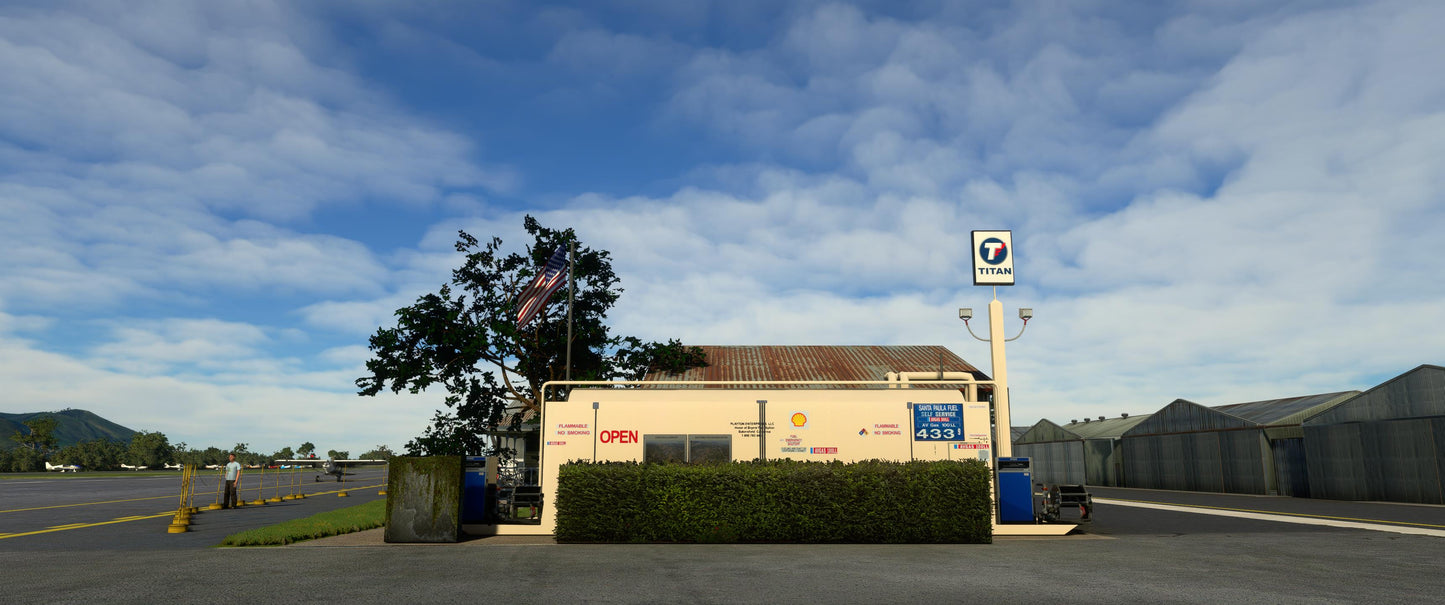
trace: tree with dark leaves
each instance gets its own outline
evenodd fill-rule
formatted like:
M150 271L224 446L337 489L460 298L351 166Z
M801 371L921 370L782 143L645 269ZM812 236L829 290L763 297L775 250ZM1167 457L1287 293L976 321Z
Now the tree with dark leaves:
M16 429L11 438L15 442L32 451L43 455L54 449L57 443L57 439L54 434L58 421L53 416L44 416L23 422L28 432L23 433Z
M652 370L675 372L706 365L701 348L682 346L678 341L652 342L612 334L603 321L622 293L608 252L581 245L572 229L553 230L527 215L523 226L534 240L524 253L503 254L500 237L483 242L461 231L455 249L466 256L449 283L396 311L396 327L381 327L369 340L374 358L367 362L368 375L356 380L360 395L373 396L383 391L420 393L436 385L444 389L446 412L438 411L424 434L405 445L411 455L487 453L509 457L513 452L497 450L485 435L498 429L519 430L524 419L540 412L543 383L565 379L567 349L567 288L557 290L539 317L520 329L516 326L517 297L559 247L575 245L571 379L576 380L639 379ZM545 395L564 399L569 389L559 386Z

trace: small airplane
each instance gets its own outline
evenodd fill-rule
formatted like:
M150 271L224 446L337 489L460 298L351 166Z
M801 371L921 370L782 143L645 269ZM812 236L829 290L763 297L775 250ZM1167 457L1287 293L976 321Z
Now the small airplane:
M67 465L54 465L49 462L45 462L47 471L67 472L77 472L81 470L81 466L73 464Z
M182 464L178 463L173 464L164 464L164 468L168 470L182 470Z
M355 474L353 473L347 473L343 471L341 466L331 459L327 459L322 467L323 474L329 476L335 476L337 482L343 481L343 476ZM315 479L316 483L322 480L319 474Z
M134 471L145 470L149 467L144 465L138 466L129 465L125 464L121 464L120 467L124 469Z
M203 467L208 470L216 470L221 469L223 465L215 464L208 464Z
M319 470L323 473L315 477L315 482L320 482L323 476L334 476L338 482L342 482L344 477L356 474L344 471L343 467L362 465L381 465L386 464L387 460L371 460L367 459L347 460L339 460L327 459L323 461L318 459L297 459L295 460L279 460L278 463L284 463L292 468L313 468L318 464L322 465Z

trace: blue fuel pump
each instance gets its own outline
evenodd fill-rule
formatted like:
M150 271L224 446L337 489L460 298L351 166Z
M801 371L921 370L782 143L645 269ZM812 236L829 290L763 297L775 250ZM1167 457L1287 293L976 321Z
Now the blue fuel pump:
M466 524L482 524L487 522L488 481L486 460L486 456L466 456L463 462L463 486L461 523Z
M997 461L997 470L999 499L1000 523L1035 523L1031 461L1028 457L999 457Z

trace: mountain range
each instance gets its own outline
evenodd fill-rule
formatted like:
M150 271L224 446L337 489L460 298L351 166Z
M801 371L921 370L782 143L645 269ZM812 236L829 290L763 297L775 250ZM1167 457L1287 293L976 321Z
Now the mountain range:
M58 421L54 434L57 441L57 447L64 447L78 443L98 439L106 439L123 442L128 442L137 431L117 424L86 410L74 409L67 409L55 412L0 413L0 449L12 449L20 445L10 437L17 432L28 434L29 430L23 423L37 418L52 417Z

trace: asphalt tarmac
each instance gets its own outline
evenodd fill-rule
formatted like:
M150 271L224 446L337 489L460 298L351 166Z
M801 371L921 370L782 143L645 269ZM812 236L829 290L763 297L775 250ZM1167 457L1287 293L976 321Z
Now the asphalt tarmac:
M168 534L168 527L180 502L181 473L87 473L9 478L0 478L0 551L73 551L99 548L124 551L215 546L232 533L382 498L378 493L385 483L385 468L356 468L343 484L328 475L320 482L315 481L319 473L308 470L259 473L256 469L243 472L240 496L243 500L269 499L279 495L306 494L307 498L224 510L204 511L193 516L187 533ZM219 471L202 471L195 480L192 504L203 508L218 501Z
M544 539L486 538L445 545L384 545L376 533L279 548L204 548L215 541L158 541L147 547L112 542L103 526L0 539L4 600L15 602L229 602L258 600L298 602L500 602L792 603L992 602L1013 603L1384 603L1434 601L1445 589L1440 567L1445 538L1100 504L1081 533L1061 538L1000 538L990 545L807 545L773 544L717 545L558 545ZM1445 507L1099 489L1096 494L1120 500L1188 501L1190 505L1314 514L1429 525L1445 513ZM265 508L209 512L218 527L168 537L222 534L221 523L247 524L286 509L274 504ZM45 546L68 535L91 535L91 540L61 548ZM11 483L1 482L3 510L9 509ZM353 498L307 498L299 506ZM139 527L158 521L115 523Z

